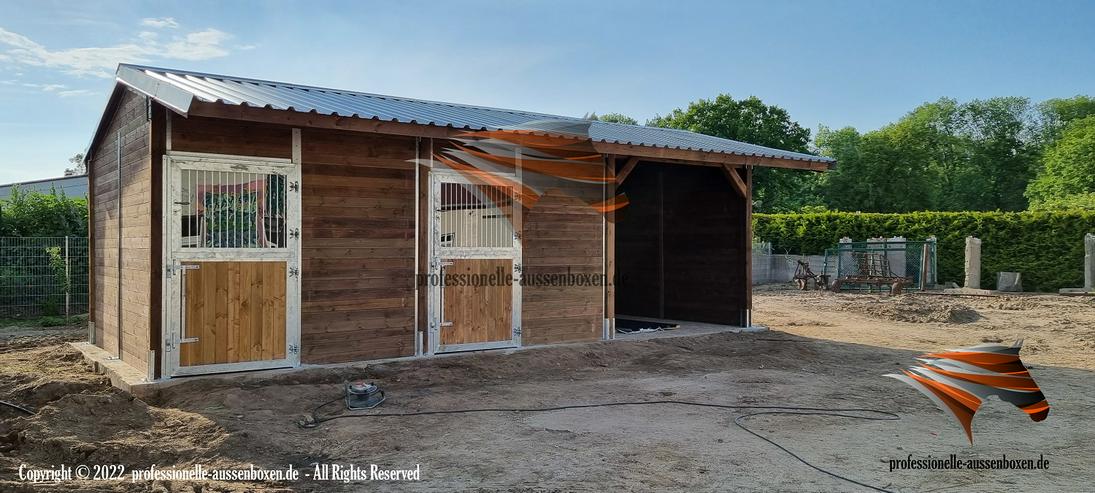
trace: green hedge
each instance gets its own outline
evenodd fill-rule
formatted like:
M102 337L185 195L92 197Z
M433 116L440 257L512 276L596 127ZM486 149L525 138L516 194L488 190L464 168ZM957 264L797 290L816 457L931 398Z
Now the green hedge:
M924 212L897 214L832 212L802 214L754 214L754 236L759 240L772 242L774 252L788 251L795 254L819 254L836 245L842 236L861 242L871 237L902 236L910 240L922 240L933 235L939 239L938 256L939 278L941 282L953 281L962 284L965 236L974 236L982 239L982 288L995 288L996 272L1013 271L1022 272L1024 290L1046 292L1083 285L1083 238L1086 233L1095 233L1095 211L1046 212Z

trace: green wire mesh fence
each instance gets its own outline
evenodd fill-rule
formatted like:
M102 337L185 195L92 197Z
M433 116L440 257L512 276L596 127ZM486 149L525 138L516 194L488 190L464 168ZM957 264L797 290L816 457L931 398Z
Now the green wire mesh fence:
M0 318L19 318L45 316L70 316L88 312L88 239L84 237L0 237Z
M866 282L872 280L892 278L902 278L906 280L905 290L918 290L934 287L937 283L937 242L931 239L924 241L912 241L896 238L855 242L851 241L843 241L834 248L826 249L823 271L830 275L831 280L844 280L841 284L841 290L865 290L888 289L877 283Z

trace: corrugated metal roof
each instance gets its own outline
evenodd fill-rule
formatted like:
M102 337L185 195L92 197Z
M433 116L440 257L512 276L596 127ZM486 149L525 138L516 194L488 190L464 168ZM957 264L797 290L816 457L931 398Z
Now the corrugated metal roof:
M193 100L285 110L476 130L491 130L516 127L545 120L569 120L586 122L578 118L521 111L423 100L186 71L122 64L117 71L118 80L185 114ZM680 130L596 121L589 124L589 137L597 142L637 145L828 163L833 163L833 159L809 154L787 151Z

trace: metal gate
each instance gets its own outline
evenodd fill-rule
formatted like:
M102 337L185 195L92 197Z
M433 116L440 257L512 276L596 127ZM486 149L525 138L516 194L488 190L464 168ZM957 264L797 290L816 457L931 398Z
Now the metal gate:
M430 226L431 252L430 272L432 280L429 293L430 347L432 353L515 347L521 345L520 304L521 251L520 238L521 208L515 197L516 189L509 178L485 183L480 179L470 179L458 173L436 170L432 173L431 190L432 217Z
M294 366L299 365L300 219L300 168L290 160L268 159L172 152L166 158L165 229L164 375L171 376Z

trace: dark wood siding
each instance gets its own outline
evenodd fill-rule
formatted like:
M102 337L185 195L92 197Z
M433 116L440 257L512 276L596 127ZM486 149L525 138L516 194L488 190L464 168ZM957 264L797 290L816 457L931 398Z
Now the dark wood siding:
M329 363L414 355L414 328L414 176L415 138L327 130L302 129L302 220L301 359L303 363ZM292 128L285 126L259 124L193 117L180 124L173 120L173 150L265 157L290 158L292 154Z
M152 203L152 176L150 142L150 125L147 118L146 98L123 88L101 139L90 152L89 181L92 275L91 282L91 320L95 325L95 344L117 355L119 333L118 314L121 310L121 360L142 371L147 368L150 343L152 269L151 265ZM119 298L118 254L119 226L121 235L121 294ZM121 140L121 181L118 172L118 149L119 135ZM122 202L120 214L118 208L119 196Z
M187 118L175 117L172 121L172 150L257 157L292 158L292 140L290 127L257 123L247 123L192 116Z
M616 259L621 280L616 295L618 316L631 315L736 325L742 323L742 311L749 308L748 249L748 211L745 200L736 193L722 170L712 167L686 166L663 166L643 163L633 172L623 186L632 204L618 213Z
M328 363L414 355L414 334L415 174L413 164L416 146L415 138L307 129L302 132L302 234L302 361L308 363Z
M603 216L589 205L559 189L549 189L531 209L525 209L522 221L523 232L523 274L526 278L538 276L601 275L603 271ZM565 342L599 340L602 336L604 309L604 288L596 285L571 285L555 286L526 284L522 290L522 340L525 345Z

